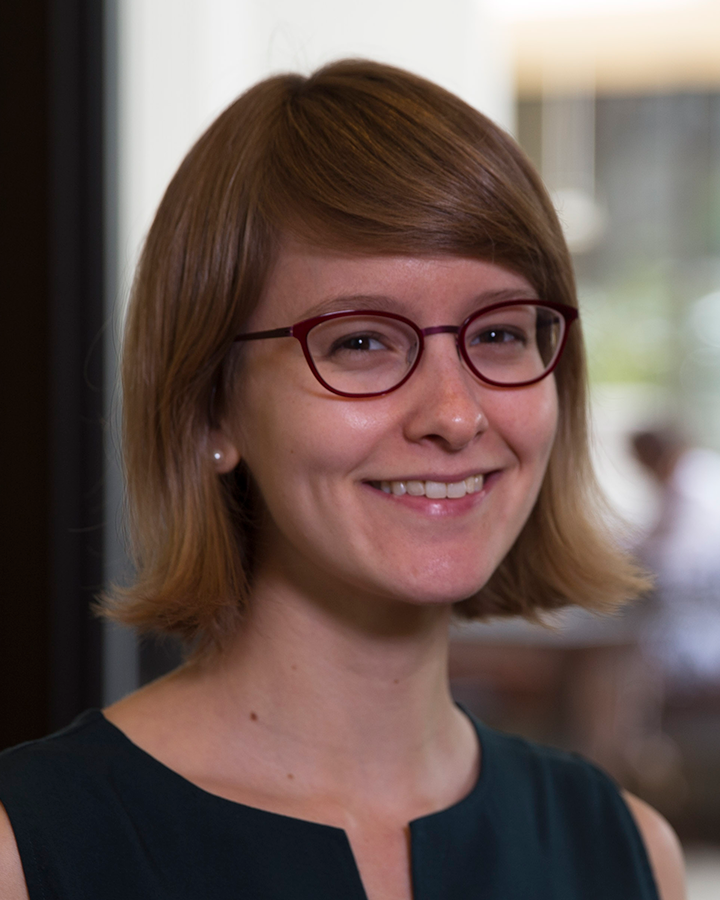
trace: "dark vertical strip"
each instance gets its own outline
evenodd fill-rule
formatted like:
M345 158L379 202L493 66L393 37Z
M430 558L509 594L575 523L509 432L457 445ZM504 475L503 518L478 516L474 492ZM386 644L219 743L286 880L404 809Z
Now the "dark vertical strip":
M101 695L101 628L91 613L93 599L102 586L103 460L103 385L102 330L104 318L103 159L103 4L97 0L52 0L50 11L50 127L51 149L50 294L51 364L50 395L51 416L52 546L51 563L53 576L50 663L51 667L50 704L51 728L63 725L86 706L99 703Z
M0 3L0 214L3 224L0 245L0 315L2 342L0 357L0 459L2 484L0 510L0 748L43 733L49 724L48 660L50 564L49 557L49 410L48 385L49 328L47 306L49 278L49 218L47 58L47 18L44 0Z
M100 697L100 628L89 612L92 599L102 582L102 504L103 140L103 3L98 0L11 0L0 5L0 70L2 153L0 213L3 221L0 308L2 320L0 448L2 452L0 622L0 748L38 735L63 724Z

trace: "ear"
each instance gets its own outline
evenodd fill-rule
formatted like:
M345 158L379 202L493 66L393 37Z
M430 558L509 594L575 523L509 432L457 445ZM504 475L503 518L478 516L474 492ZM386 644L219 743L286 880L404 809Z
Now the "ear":
M225 474L236 468L242 456L236 444L223 428L210 429L207 446L215 471L219 474Z

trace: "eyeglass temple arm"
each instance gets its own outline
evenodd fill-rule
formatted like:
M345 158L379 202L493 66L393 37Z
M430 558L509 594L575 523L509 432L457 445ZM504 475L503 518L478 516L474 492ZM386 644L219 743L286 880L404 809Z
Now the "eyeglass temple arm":
M234 337L234 341L238 341L257 340L290 336L294 335L293 334L292 326L276 329L251 333L241 334Z

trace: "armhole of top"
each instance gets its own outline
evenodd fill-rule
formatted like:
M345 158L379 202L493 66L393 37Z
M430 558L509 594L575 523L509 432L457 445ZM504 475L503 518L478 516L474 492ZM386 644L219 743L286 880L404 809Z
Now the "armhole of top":
M623 791L613 778L595 765L591 764L597 775L610 784L621 816L626 824L626 830L633 843L634 855L643 871L650 893L647 900L661 900L660 892L650 858L649 852L642 833L634 814L625 798Z

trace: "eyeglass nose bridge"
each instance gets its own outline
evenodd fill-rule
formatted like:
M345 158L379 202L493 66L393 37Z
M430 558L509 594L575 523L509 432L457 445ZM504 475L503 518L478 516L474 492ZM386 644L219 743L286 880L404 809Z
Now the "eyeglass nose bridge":
M451 333L457 336L460 331L460 327L451 325L442 325L440 326L436 326L420 329L423 336L426 336L443 333Z
M454 325L439 325L418 330L423 337L439 334L453 334L456 339L456 348L459 358L463 359L463 354L461 350L459 338L461 327ZM416 365L419 361L420 352L416 361ZM424 343L420 350L424 349ZM414 372L416 366L412 368Z

